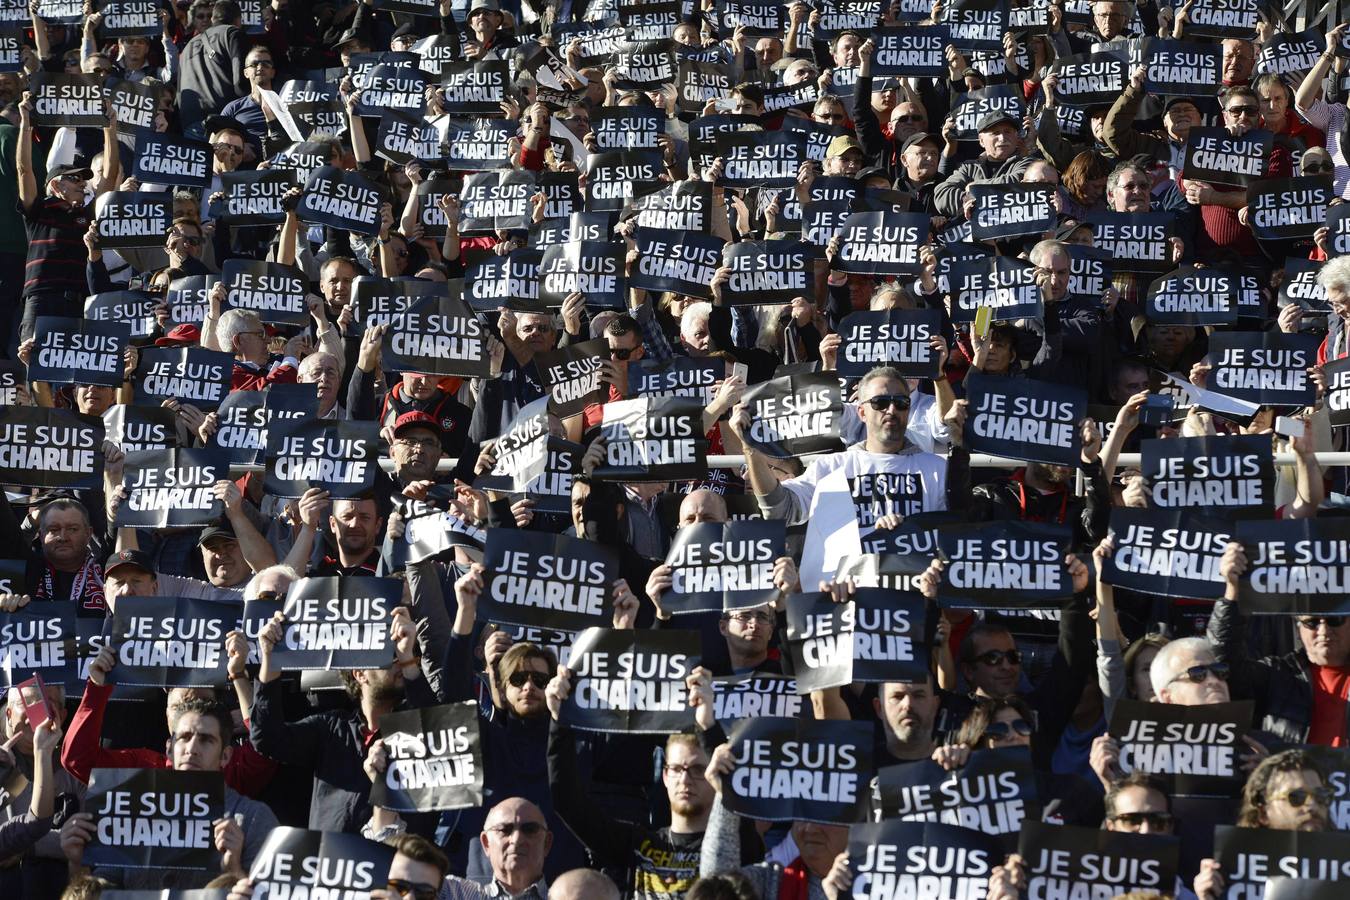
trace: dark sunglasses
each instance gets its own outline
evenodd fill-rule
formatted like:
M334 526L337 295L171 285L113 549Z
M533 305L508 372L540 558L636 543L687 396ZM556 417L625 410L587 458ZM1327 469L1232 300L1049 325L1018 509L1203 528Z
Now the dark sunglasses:
M514 688L523 688L527 681L532 683L541 690L546 688L550 679L548 674L538 672L516 671L509 676L508 683Z
M1330 161L1322 163L1303 164L1302 169L1302 173L1307 174L1318 173L1322 172L1331 173L1335 171L1335 164Z
M1235 117L1242 116L1254 116L1258 115L1259 111L1258 107L1242 105L1225 108L1225 112Z
M1226 663L1215 662L1207 665L1199 665L1191 666L1173 678L1172 682L1185 679L1197 684L1203 683L1211 674L1219 681L1227 681L1230 669Z
M279 598L279 592L274 590L265 590L257 593L256 598L257 600L265 602L276 602Z
M904 114L892 117L892 122L897 124L908 123L919 123L924 121L924 117L919 114Z
M435 900L440 891L440 887L420 883L416 883L400 879L390 879L387 883L388 889L400 897L411 897L415 900Z
M610 348L609 352L610 358L621 360L629 360L633 352L635 352L635 348Z
M227 152L238 155L243 154L243 148L223 142L219 142L212 145L213 150L217 152Z
M987 666L998 666L1006 659L1010 665L1020 665L1022 658L1022 652L1016 649L1010 650L990 650L974 658L975 661Z
M1014 732L1018 735L1025 737L1032 735L1033 728L1030 723L1023 719L1019 718L1010 722L992 722L985 727L984 736L1001 739L1007 738Z
M1302 617L1297 620L1299 625L1311 631L1315 631L1319 627L1324 624L1329 628L1340 628L1345 622L1347 617L1339 616L1322 616L1320 617Z
M1310 790L1303 788L1295 788L1290 790L1282 795L1278 795L1272 798L1273 800L1284 799L1292 808L1301 808L1311 799L1316 801L1320 806L1328 807L1332 799L1332 793L1328 788L1321 787Z
M910 398L906 395L879 395L868 399L864 402L875 411L881 412L892 406L902 410L906 410L910 408L911 403Z
M1170 829L1175 819L1170 813L1160 812L1128 812L1112 815L1111 820L1126 825L1132 828L1138 828L1147 823L1152 830Z

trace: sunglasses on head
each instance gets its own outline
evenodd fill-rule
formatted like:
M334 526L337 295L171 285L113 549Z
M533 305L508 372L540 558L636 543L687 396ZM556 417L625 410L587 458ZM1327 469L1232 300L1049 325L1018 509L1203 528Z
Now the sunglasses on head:
M1304 788L1295 788L1272 798L1274 800L1284 799L1292 808L1301 808L1311 799L1321 806L1328 807L1332 799L1332 793L1327 787L1320 787L1311 790Z
M1299 625L1309 630L1314 631L1324 624L1329 628L1337 628L1343 625L1346 621L1346 617L1340 616L1323 616L1313 617L1302 617L1297 620Z
M1010 665L1020 665L1022 658L1022 652L1016 649L1010 650L990 650L975 657L974 661L987 666L996 666L1002 664L1005 658Z
M984 736L994 738L1003 739L1009 737L1013 733L1024 737L1031 736L1033 729L1031 724L1023 719L1019 718L1009 722L992 722L985 727Z
M401 879L390 879L387 883L388 889L399 897L404 898L410 897L414 900L435 900L440 891L440 887L421 883L416 883Z
M527 681L533 683L534 686L542 690L546 688L550 679L549 674L537 672L517 671L509 675L508 682L512 687L519 688L524 687Z
M1147 823L1152 830L1161 830L1171 828L1175 818L1169 813L1161 812L1128 812L1116 814L1111 817L1113 821L1123 824L1132 828L1138 828Z
M909 410L911 403L910 398L906 395L878 395L863 401L875 411L881 412L892 406L902 410Z
M1219 681L1226 681L1229 674L1229 666L1224 663L1215 662L1210 664L1190 666L1173 678L1172 682L1185 679L1197 684L1203 683L1211 674Z

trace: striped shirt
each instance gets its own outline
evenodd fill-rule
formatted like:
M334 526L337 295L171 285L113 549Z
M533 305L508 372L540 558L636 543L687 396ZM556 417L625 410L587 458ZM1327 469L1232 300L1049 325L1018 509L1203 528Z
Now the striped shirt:
M523 892L519 894L513 894L496 880L486 885L452 875L447 876L438 900L481 900L481 898L493 898L493 900L547 900L548 887L542 877Z
M1350 199L1350 161L1347 157L1347 148L1341 145L1342 133L1345 127L1347 112L1346 106L1340 103L1330 104L1319 98L1306 110L1300 110L1307 122L1325 133L1326 137L1326 148L1334 164L1333 185L1336 196L1345 199Z

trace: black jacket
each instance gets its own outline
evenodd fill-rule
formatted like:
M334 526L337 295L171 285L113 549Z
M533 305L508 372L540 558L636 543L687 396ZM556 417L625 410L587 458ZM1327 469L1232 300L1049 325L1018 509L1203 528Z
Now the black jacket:
M222 110L227 103L249 93L250 86L244 75L243 66L246 43L244 31L240 26L222 24L213 26L190 40L182 52L180 62L179 89L181 121L184 126L198 123Z
M1313 714L1312 666L1303 648L1285 654L1252 658L1247 655L1246 621L1235 603L1222 600L1216 603L1207 626L1207 637L1214 646L1217 660L1228 664L1231 669L1230 682L1233 700L1252 698L1256 705L1257 727L1281 740L1297 744L1306 742Z

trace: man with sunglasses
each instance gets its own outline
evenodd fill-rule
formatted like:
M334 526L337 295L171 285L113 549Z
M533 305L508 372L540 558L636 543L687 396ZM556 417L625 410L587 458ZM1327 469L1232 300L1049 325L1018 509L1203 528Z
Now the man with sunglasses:
M250 85L249 93L228 103L221 112L222 117L233 119L246 129L247 145L255 157L260 153L268 131L268 119L262 107L262 91L274 90L273 83L276 70L271 51L267 47L259 45L249 50L244 63L244 73Z
M1208 625L1208 636L1215 649L1215 659L1232 667L1233 696L1238 699L1254 698L1258 727L1286 742L1343 747L1350 746L1350 730L1347 726L1347 700L1350 696L1350 618L1342 615L1304 614L1294 618L1297 641L1294 651L1257 657L1247 652L1248 623L1237 602L1239 577L1247 570L1248 561L1241 544L1231 543L1226 550L1220 567L1227 580L1224 599L1216 603Z

